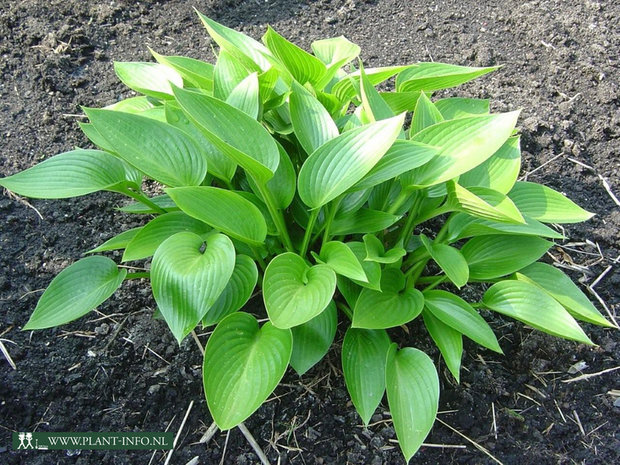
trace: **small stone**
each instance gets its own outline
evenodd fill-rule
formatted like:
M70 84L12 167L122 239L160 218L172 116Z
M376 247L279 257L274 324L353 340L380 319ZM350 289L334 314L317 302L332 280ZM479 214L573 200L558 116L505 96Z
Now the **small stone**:
M335 24L337 22L337 18L331 16L324 18L324 22L331 25L331 24Z
M162 387L158 384L156 384L149 387L147 393L150 395L156 394L161 388Z

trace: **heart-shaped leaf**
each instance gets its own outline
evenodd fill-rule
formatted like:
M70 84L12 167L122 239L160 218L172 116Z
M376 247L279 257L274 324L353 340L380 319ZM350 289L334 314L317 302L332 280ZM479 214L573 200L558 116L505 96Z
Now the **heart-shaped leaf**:
M220 230L234 238L252 245L259 246L263 244L267 233L267 226L262 213L254 204L233 191L209 186L167 189L167 193L182 210L190 216L204 222L216 229Z
M242 308L252 295L258 279L258 272L255 261L245 255L237 255L234 269L230 279L215 303L209 309L202 322L203 326L207 326L219 323L222 319L230 314L235 312Z
M385 330L372 330L349 328L345 335L342 346L342 365L346 386L352 401L364 424L368 424L383 396L385 389L385 376L386 358L390 345L390 340Z
M422 233L420 237L422 243L432 258L444 272L448 278L459 288L465 285L469 278L469 270L467 262L459 250L446 244L436 243L432 242Z
M356 280L353 281L360 286L379 291L381 290L381 280L382 272L380 264L376 262L363 260L366 256L366 250L365 245L361 242L350 242L345 245L347 245L355 255L357 259L361 264L367 279L366 281Z
M23 328L25 330L44 329L67 323L83 316L109 298L122 283L127 273L126 269L119 269L115 263L108 258L100 256L94 256L82 259L69 266L56 276L42 295L35 309L28 322Z
M386 264L394 263L400 260L406 253L405 249L398 247L394 247L386 252L383 244L375 235L367 234L362 237L366 248L366 254L365 261L371 261Z
M338 322L336 304L332 301L324 311L309 321L301 325L292 328L293 340L293 349L291 357L290 364L300 376L304 374L324 357L333 342L337 327Z
M206 238L206 250L202 251L205 242L203 238L191 232L180 232L165 240L159 247L154 255L151 268L151 282L154 298L163 316L179 344L195 327L218 298L231 277L235 264L235 251L231 240L223 234L213 234Z
M416 349L407 347L399 350L394 342L388 352L386 370L386 387L388 402L399 444L407 463L420 447L433 426L438 411L439 395L439 379L433 362L426 354Z
M337 273L348 278L366 282L368 281L362 265L353 252L346 244L338 241L331 241L324 244L321 249L319 257L321 261L331 268Z
M269 317L273 324L279 328L289 328L300 325L312 319L321 313L327 306L331 300L336 286L336 275L332 269L326 265L317 265L310 267L299 255L288 252L277 256L270 262L265 271L263 283L263 294L265 306Z
M231 429L245 420L254 413L273 391L285 373L291 356L293 340L290 329L278 329L268 322L260 329L257 320L247 313L240 312L229 315L220 322L211 336L205 349L203 368L203 381L208 407L218 427L223 430Z

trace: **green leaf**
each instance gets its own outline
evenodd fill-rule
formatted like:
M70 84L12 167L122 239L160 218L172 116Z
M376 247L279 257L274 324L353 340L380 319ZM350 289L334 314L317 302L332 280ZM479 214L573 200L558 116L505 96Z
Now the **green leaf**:
M337 288L340 293L345 300L349 308L354 308L356 302L361 292L362 288L349 279L346 278L341 275L337 277Z
M263 296L265 305L269 318L276 327L283 328L289 328L303 324L320 314L327 306L331 300L336 287L336 275L330 267L323 265L308 266L301 256L288 252L277 256L270 262L265 271L263 283Z
M397 222L401 217L396 215L392 215L386 212L362 208L352 213L336 217L333 222L330 231L334 235L362 234L369 233L374 233L387 228Z
M420 187L426 187L438 184L454 178L476 167L494 154L505 142L512 133L520 112L516 112L463 118L441 122L428 127L415 135L412 140L439 148L439 154L430 161L415 171L415 178L411 184Z
M117 154L127 162L152 178L164 184L175 187L200 184L206 175L207 165L201 149L192 138L184 132L169 124L138 115L108 110L94 109L84 109L91 122L102 137L111 144Z
M342 105L347 104L357 93L356 87L359 82L360 71L358 70L345 76L334 85L331 91L340 101ZM365 72L371 84L375 86L390 78L396 74L410 67L408 66L388 66L390 67L366 68Z
M326 66L317 58L285 39L269 26L268 29L262 39L266 46L272 53L286 68L297 81L302 85L309 81L314 87L319 83L326 72Z
M158 63L142 62L114 62L114 70L121 81L128 87L140 93L160 99L172 99L172 93L171 84L181 87L183 86L183 79L180 74L171 68Z
M84 253L87 254L96 253L106 251L116 250L120 249L124 249L127 245L143 227L137 227L122 232L106 241L98 246Z
M489 99L477 99L452 97L454 98L448 98L440 99L435 102L435 106L440 112L445 120L449 120L459 118L472 116L489 114Z
M126 213L139 214L149 214L160 213L149 206L144 204L140 202L134 202L118 208L118 210ZM152 203L168 211L174 210L178 210L177 206L167 194L156 196L149 199Z
M302 86L293 81L292 87L293 91L289 98L289 105L291 116L291 121L296 135L303 149L309 154L313 153L316 149L332 139L336 138L339 134L338 129L336 125L328 112L320 102L307 90Z
M174 92L178 102L191 120L201 129L209 141L230 158L259 180L266 181L272 177L277 168L280 157L276 143L267 130L258 122L246 114L224 102L208 96L176 88ZM240 133L245 136L239 138Z
M380 92L381 96L391 108L394 114L399 114L405 111L414 111L418 100L422 92L420 90L415 92ZM429 94L426 96L430 96L430 92Z
M467 188L475 186L493 189L506 195L513 187L517 179L520 170L521 162L521 153L519 143L519 136L514 136L509 138L492 156L472 170L460 176L459 180L459 184Z
M570 314L565 310L563 306L536 285L521 281L507 280L495 284L488 289L484 295L482 303L490 309L502 314L518 320L534 328L556 336L589 344L593 344Z
M382 273L380 263L368 261L363 260L366 256L366 249L364 243L360 242L348 242L347 245L355 255L357 259L361 264L367 279L366 281L358 280L353 281L360 286L379 291L381 290L381 279Z
M518 207L521 212L539 221L547 223L575 223L585 221L595 215L583 209L562 194L548 187L538 184L530 182L517 182L511 190L508 195Z
M360 95L362 103L363 113L366 123L387 119L393 117L394 113L388 104L382 98L369 79L360 62Z
M458 331L477 343L494 351L499 353L503 353L494 333L486 321L478 314L474 308L461 298L449 292L441 290L432 290L424 292L424 306L431 314L445 324Z
M226 100L236 86L246 78L250 73L243 64L232 55L224 50L222 50L217 58L216 64L214 68L214 86L213 97L222 100Z
M346 333L342 345L342 365L346 386L352 401L364 424L368 425L383 396L385 389L385 376L386 358L390 345L390 340L385 330L372 330L349 328Z
M244 79L232 89L231 93L226 97L226 103L242 111L253 119L257 119L259 115L260 109L259 84L257 73L252 73Z
M412 288L402 290L394 288L401 287L393 284L399 279L393 279L392 274L398 273L402 275L400 271L393 268L384 269L381 283L382 291L377 291L370 289L363 289L355 305L352 323L352 328L383 329L400 326L413 320L421 313L424 303L424 297L419 290ZM404 284L404 277L401 282Z
M482 68L462 66L433 62L419 63L400 73L397 78L396 87L399 92L422 90L427 91L432 91L455 87L483 75L496 70L498 66Z
M539 287L565 307L576 319L603 326L610 327L615 327L613 324L607 321L585 295L573 282L567 275L557 268L551 265L543 263L534 263L521 270L515 275L516 279L533 284Z
M153 294L161 313L179 344L196 327L224 289L232 274L235 263L235 251L231 240L223 234L212 234L205 239L191 232L179 232L165 240L156 251L151 265L151 282ZM206 249L201 251L206 241Z
M424 144L407 140L396 140L394 143L377 163L359 182L354 185L352 189L357 190L366 189L382 183L425 164L438 153L435 148Z
M426 95L423 91L417 101L417 102L412 120L409 135L412 137L426 128L444 120L443 116L440 112Z
M251 38L244 34L222 25L202 14L196 11L211 37L221 47L220 56L224 50L233 56L245 66L252 71L262 70L267 71L271 66L269 58L271 55L268 49L259 42Z
M481 280L491 279L507 275L519 270L536 261L554 244L550 242L536 237L505 235L490 235L471 238L460 250L467 261L470 272L470 279Z
M439 379L432 360L424 353L416 349L408 347L398 351L397 346L394 342L388 351L386 369L386 387L388 402L399 444L407 463L418 450L431 429L437 415L439 399Z
M458 211L462 211L474 216L498 222L519 223L524 224L525 222L519 210L509 198L500 192L484 187L471 187L468 189L453 181L448 181L447 186L448 197L446 205Z
M250 314L239 312L228 316L220 322L211 336L206 346L203 367L203 384L209 410L220 430L228 430L238 425L255 412L273 391L283 376L290 360L293 342L291 331L276 328L268 321L260 330L257 320Z
M469 278L469 270L467 262L459 250L448 245L429 241L425 235L421 233L420 239L431 257L444 272L450 281L460 288L466 284Z
M463 351L463 345L462 336L460 332L447 325L437 318L427 310L422 311L424 323L431 337L439 349L448 368L458 383L460 380L460 370Z
M345 133L327 142L313 152L303 165L299 173L298 190L302 201L312 209L320 207L339 196L365 176L387 151L398 135L402 126L405 114L399 116L373 123Z
M337 65L340 67L356 58L359 54L361 50L359 46L351 42L342 35L337 37L313 41L311 47L315 56L323 62L326 66L331 67Z
M157 53L151 49L149 49L154 58L160 63L177 71L182 77L186 81L193 87L201 88L208 91L213 91L213 73L214 67L212 64L192 58L183 56L165 56Z
M513 235L539 236L558 239L564 239L563 235L537 221L524 215L525 224L521 224L501 223L474 217L464 213L458 213L449 219L448 233L449 242L454 242L459 239L475 236L506 234Z
M170 124L186 132L202 148L201 153L207 161L207 171L218 178L229 182L234 176L236 169L236 164L209 141L198 127L191 122L180 107L176 104L166 102L165 109L166 121Z
M119 269L115 263L108 258L100 256L92 256L77 261L59 273L51 282L39 300L33 313L23 330L31 330L49 328L67 323L83 316L98 306L110 297L122 283L127 273L126 269Z
M193 218L180 211L174 211L158 216L143 227L127 245L122 260L124 262L138 260L152 256L160 245L169 237L179 232L186 231L192 232L201 237L212 229L204 223Z
M407 252L401 247L394 247L386 252L383 243L375 236L371 234L367 234L362 237L366 248L366 254L365 261L371 261L386 264L394 263L400 260Z
M121 100L113 104L103 107L106 109L126 112L138 114L142 113L146 111L154 108L153 99L146 96L138 96L136 97L132 97Z
M320 259L323 263L331 268L337 273L348 278L366 282L368 281L362 265L353 252L347 245L342 242L336 241L331 241L324 244L321 248L320 255Z
M202 322L203 326L207 326L219 323L225 317L241 309L250 298L258 280L258 271L255 262L249 257L245 255L237 255L234 268L230 279L215 303L209 308Z
M336 305L332 301L324 311L304 324L292 328L293 340L293 349L291 357L290 364L300 376L306 372L323 358L328 351L334 339L338 322Z
M63 153L50 158L32 167L8 177L0 178L0 185L17 194L33 198L49 198L53 199L73 197L84 195L101 190L114 190L126 181L125 170L121 161L108 153L96 150L87 150L80 149Z
M281 144L278 143L279 157L279 164L272 178L266 184L266 188L271 194L277 207L281 209L286 209L291 203L295 195L296 189L296 174L295 169L289 156ZM252 189L261 200L265 202L261 192L256 183L252 178L247 178Z
M227 234L236 239L254 246L260 246L264 243L267 232L267 226L261 212L253 203L234 192L210 186L179 188L165 190L181 209L190 216L199 220Z

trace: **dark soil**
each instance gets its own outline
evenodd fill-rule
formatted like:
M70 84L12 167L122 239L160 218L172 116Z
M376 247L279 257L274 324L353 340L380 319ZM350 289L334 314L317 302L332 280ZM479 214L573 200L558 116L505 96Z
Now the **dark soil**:
M611 267L595 288L614 314L619 306L620 270L614 261L619 255L620 211L603 186L600 174L616 192L620 191L618 77L620 4L612 1L436 1L404 0L290 1L286 0L170 1L3 0L0 5L0 126L2 133L0 173L6 176L57 153L88 144L74 121L80 105L102 106L131 95L113 75L112 60L150 60L147 45L160 52L212 59L211 45L191 6L228 25L259 38L268 23L289 38L307 48L314 39L343 34L362 46L364 63L377 66L432 60L475 66L506 64L500 71L458 89L458 95L492 98L494 112L522 108L523 174L534 171L528 178L562 191L598 216L586 224L566 227L574 251L554 248L551 254L564 263L588 266L572 276L588 284ZM195 402L170 463L184 464L197 455L201 464L220 464L227 435L219 433L207 446L196 443L211 422L203 396L200 370L201 358L191 338L178 347L163 323L151 319L154 303L144 283L130 282L97 312L65 327L37 332L21 332L41 292L54 275L94 245L138 223L114 210L121 200L110 193L65 201L32 201L43 219L28 205L8 196L0 197L0 333L17 367L14 371L0 356L0 464L148 464L151 452L87 451L72 455L61 451L25 453L10 451L11 431L177 431L190 401ZM617 331L586 327L597 347L587 347L556 339L489 315L506 355L499 356L467 343L461 385L455 385L442 365L441 419L484 447L505 464L607 464L620 463L619 406L609 391L619 388L617 371L566 385L570 365L584 360L588 374L619 366L620 354ZM362 428L347 395L340 371L338 348L301 379L290 371L272 399L245 423L274 464L403 464L385 406L381 405L370 429ZM438 422L426 442L438 444L463 444L466 448L423 447L412 464L495 463L454 432ZM231 431L225 454L225 464L255 464L259 461L238 430ZM398 339L421 348L439 360L426 335L414 328L411 335L395 333ZM152 463L163 463L163 455L158 452Z

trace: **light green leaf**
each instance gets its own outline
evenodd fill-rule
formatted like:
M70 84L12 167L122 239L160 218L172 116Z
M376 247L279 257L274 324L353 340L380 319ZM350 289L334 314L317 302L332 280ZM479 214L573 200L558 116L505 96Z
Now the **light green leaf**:
M280 159L278 166L272 178L266 184L266 188L272 195L277 207L281 209L285 209L292 203L296 190L296 174L295 169L289 156L281 144L277 143ZM261 200L265 202L261 192L256 183L252 178L247 178L252 189Z
M84 109L94 127L103 138L110 143L116 153L127 162L149 176L162 183L173 187L199 185L205 177L207 169L207 164L201 149L191 137L179 129L169 124L138 115L116 111L96 109Z
M536 237L508 235L491 235L471 238L460 250L467 261L470 272L470 279L481 280L492 279L515 272L536 261L554 244L550 242Z
M183 56L166 56L159 54L151 49L149 49L154 58L160 63L177 71L182 77L186 81L193 87L201 88L210 92L213 90L213 73L214 67L212 64L192 58Z
M138 96L124 99L115 103L104 107L106 109L107 109L132 113L139 114L151 109L154 108L153 100L146 96Z
M311 45L314 55L322 61L327 67L327 71L321 80L318 84L318 88L323 89L335 77L340 70L340 68L350 62L358 56L361 50L359 46L351 42L343 36L325 39L314 41Z
M96 253L104 251L109 251L113 250L124 249L127 245L143 227L137 227L122 232L106 241L98 246L84 253L87 254Z
M149 214L160 213L149 206L144 204L140 202L134 202L128 204L125 206L117 208L118 210L126 213L139 214ZM177 206L167 194L156 196L149 199L151 202L167 211L178 210Z
M482 68L462 66L433 62L419 63L400 73L397 78L396 87L399 92L414 91L419 90L432 91L455 87L483 75L496 70L498 66Z
M461 298L449 292L441 290L432 290L424 292L424 307L435 317L445 324L458 331L477 343L494 351L499 353L503 353L494 333L486 321L478 314L474 308Z
M252 73L244 79L232 89L231 93L226 97L226 103L242 111L252 118L257 119L259 114L260 108L259 85L257 73Z
M390 118L395 115L389 105L382 98L369 79L360 63L360 95L363 110L362 115L365 117L363 122L368 123Z
M358 70L345 76L334 85L331 91L340 100L342 105L347 104L350 100L354 98L357 93L356 87L359 82L360 71ZM398 73L410 67L411 66L388 66L390 67L368 68L364 70L371 84L375 86L383 82Z
M555 300L539 287L527 282L507 280L495 284L488 289L484 295L482 303L490 309L502 314L518 320L534 328L556 336L585 343L593 344L570 314L566 311L562 305Z
M172 99L172 94L171 84L181 87L183 86L183 79L180 74L171 68L158 63L142 62L114 62L114 70L121 81L128 87L140 93L154 97L158 99Z
M404 173L419 167L426 163L438 153L435 148L424 144L407 140L396 140L390 148L371 170L357 183L353 186L352 190L368 189L398 176Z
M462 336L460 332L447 325L437 318L427 309L422 312L424 323L431 337L439 349L448 368L458 383L460 380L460 370L463 351L463 345Z
M77 261L59 273L51 282L39 300L33 313L23 330L31 330L49 328L67 323L83 316L98 306L110 297L122 283L127 273L126 269L119 269L111 259L100 256L92 256Z
M346 386L352 401L364 424L368 425L383 396L385 389L385 376L386 358L390 345L390 340L385 330L372 330L349 328L346 333L342 345L342 365Z
M266 181L272 177L277 168L280 158L276 143L267 130L258 122L241 111L217 99L196 93L175 88L174 92L178 102L191 120L201 129L209 141L258 180Z
M212 234L205 239L191 232L179 232L165 240L159 247L154 255L151 268L151 284L154 298L162 315L179 344L195 328L218 298L231 277L235 263L235 250L231 240L223 234ZM202 250L206 241L206 250Z
M431 242L424 234L420 234L420 239L431 257L444 272L448 278L459 288L465 285L469 278L469 270L467 262L459 250L446 244L436 243Z
M346 278L341 275L337 277L337 288L340 293L345 300L349 308L354 308L358 297L361 292L362 288L349 279Z
M521 162L521 153L519 143L519 136L512 136L492 156L472 170L460 176L459 180L459 184L467 188L475 186L493 189L506 195L513 187L517 179L520 170Z
M321 248L320 255L320 259L323 263L331 268L337 273L348 278L366 282L368 281L362 265L353 252L346 244L338 241L331 241L324 244Z
M443 116L440 112L426 95L423 91L417 101L411 124L409 135L412 137L426 128L444 120Z
M323 106L311 93L302 86L293 81L292 87L293 91L289 98L289 105L291 116L291 121L296 135L303 149L309 154L313 153L316 149L332 139L336 138L339 134L337 127L327 110Z
M439 379L432 360L424 353L416 349L408 347L398 351L397 346L394 342L388 351L386 369L386 387L388 402L399 444L407 463L415 453L416 453L433 426L437 414L439 401Z
M262 39L267 47L277 59L281 62L294 78L302 85L309 81L314 87L319 83L326 72L326 66L317 58L285 39L269 26L268 29Z
M347 245L355 255L357 259L361 264L367 279L366 281L358 280L354 280L355 284L378 291L381 291L381 279L382 273L380 263L368 261L363 260L366 256L366 249L364 243L360 242L348 242Z
M143 259L152 256L160 245L169 237L179 232L186 231L192 232L201 237L212 229L204 223L191 217L180 211L174 211L158 216L143 227L127 245L122 260L124 262Z
M115 190L126 182L125 170L121 161L108 153L96 150L77 149L54 156L32 167L8 177L0 178L0 185L17 194L33 198L48 198L53 199L73 197L84 195L101 190Z
M585 221L595 215L583 209L562 194L548 187L538 184L530 182L517 182L511 190L508 195L518 207L521 212L539 221L547 223L575 223Z
M615 327L613 324L607 321L585 295L573 282L567 275L557 268L551 265L543 263L534 263L521 270L515 275L516 279L533 284L539 287L565 307L576 319L603 326L610 327Z
M202 321L203 326L208 326L219 323L225 317L241 309L250 298L258 280L258 271L255 262L249 257L245 255L237 255L234 268L231 277L226 286L214 304L208 310Z
M203 367L203 384L209 410L220 430L231 429L245 420L256 411L273 391L285 373L291 356L293 340L290 329L278 329L268 322L260 329L257 321L253 316L246 313L239 312L228 316L219 323L206 345Z
M320 314L327 306L331 300L336 287L336 276L333 270L325 265L317 265L310 267L299 255L288 252L277 256L270 262L265 271L263 283L263 296L266 310L270 319L275 326L281 328L289 328L303 324Z
M395 114L399 114L405 111L414 111L421 93L421 91L417 91L413 92L380 92L381 97L385 100ZM430 98L430 92L426 95Z
M214 86L213 97L222 100L226 100L234 88L247 77L250 73L243 64L227 51L223 50L218 56L214 70Z
M398 135L402 126L404 118L404 114L385 120L379 121L345 133L329 141L314 151L303 165L299 173L298 190L302 201L311 208L318 208L339 196L365 176L387 151Z
M525 222L519 210L509 198L500 192L484 187L471 187L468 189L453 181L448 181L447 186L448 197L446 205L457 211L462 211L474 216L493 221L524 224Z
M387 228L397 222L401 217L396 215L392 215L386 212L362 208L352 213L336 217L333 222L330 231L334 235L362 234L369 233L374 233Z
M254 246L261 246L265 240L267 232L267 226L262 213L254 204L234 192L209 186L168 189L166 191L178 206L187 214L227 234L236 239Z
M463 118L441 122L428 127L415 135L412 140L439 148L439 154L430 161L415 171L415 178L411 185L423 187L435 185L454 178L476 167L495 153L505 142L512 133L518 117L519 111L508 113Z
M324 311L304 324L292 328L293 340L293 349L291 357L290 364L300 376L306 372L323 358L328 351L334 339L338 322L336 305L332 301Z
M465 117L479 115L486 115L490 112L488 99L477 99L452 97L454 98L448 98L440 99L435 102L435 106L441 113L444 119L448 120Z
M362 237L366 248L366 254L365 261L371 261L386 264L394 263L400 260L407 252L401 247L394 247L386 252L383 243L375 235L367 234Z
M557 239L564 239L563 235L539 222L524 215L525 224L515 224L495 222L471 216L465 213L458 213L449 220L448 233L449 242L454 242L459 239L476 236L506 234L513 235L538 236Z

